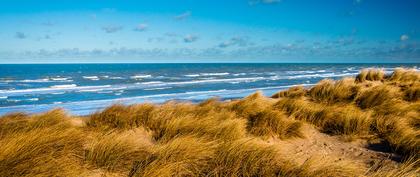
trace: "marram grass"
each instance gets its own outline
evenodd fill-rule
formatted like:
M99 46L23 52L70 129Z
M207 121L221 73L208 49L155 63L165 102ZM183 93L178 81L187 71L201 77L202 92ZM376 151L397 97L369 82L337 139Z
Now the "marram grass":
M76 118L58 109L41 114L29 115L22 113L9 114L0 118L0 176L186 176L401 176L415 176L419 174L420 134L420 110L419 93L420 73L416 70L398 69L388 76L380 69L362 70L356 78L345 78L341 80L324 80L309 89L299 86L282 91L269 98L258 92L240 100L226 101L210 99L198 104L171 102L160 104L115 105L83 118ZM350 137L350 141L377 139L384 142L393 152L402 156L402 162L394 168L381 167L373 169L351 159L337 161L331 157L314 156L299 164L295 159L296 155L282 151L283 143L305 138L305 124L311 124L327 136ZM82 124L75 122L82 120Z

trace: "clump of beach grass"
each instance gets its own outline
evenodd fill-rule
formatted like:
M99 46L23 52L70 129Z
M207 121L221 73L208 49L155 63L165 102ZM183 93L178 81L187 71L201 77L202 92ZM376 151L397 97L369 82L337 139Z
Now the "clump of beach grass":
M245 138L238 140L225 143L220 146L216 151L214 159L210 163L213 170L209 172L211 176L275 176L281 169L280 162L278 156L278 150L275 146L267 144L262 141L254 139Z
M391 75L389 79L390 81L399 82L419 82L420 80L420 75L419 71L415 69L410 69L398 68L394 70L394 71Z
M352 101L355 96L357 95L359 88L354 82L355 82L353 78L345 78L343 79L338 81L328 80L330 79L324 80L323 80L309 90L309 96L314 100L318 102L332 103L348 101Z
M84 159L91 164L99 168L111 171L121 171L123 172L129 170L134 161L140 158L144 158L150 153L151 149L151 145L147 142L142 141L138 139L132 134L135 132L123 132L119 133L115 132L108 133L99 135L92 140L88 143L85 149L85 155Z
M20 120L8 120L0 123L1 127L8 127L6 132L0 140L0 176L76 176L85 170L82 165L82 160L81 156L83 151L83 147L84 139L82 133L79 129L72 127L65 118L63 112L57 110L28 118L18 117L13 117ZM22 124L21 120L26 122L26 124Z
M209 168L209 163L215 153L216 143L202 138L197 138L193 136L182 136L165 143L157 145L149 156L143 159L138 159L133 165L128 176L188 176L203 175Z
M385 77L385 72L381 69L363 69L356 77L356 82L373 81L382 81Z
M281 139L286 139L294 137L303 137L301 129L302 125L302 122L290 119L280 111L272 110L267 110L256 114L249 117L248 130L249 128L250 133L258 136L277 137Z
M296 98L304 96L307 92L307 90L302 86L295 86L288 89L277 93L271 96L271 98L280 98L285 97L292 98Z
M380 85L368 89L362 92L357 96L356 101L357 104L360 108L364 109L371 108L392 102L399 97L401 97L400 94L399 90L397 88L384 85Z

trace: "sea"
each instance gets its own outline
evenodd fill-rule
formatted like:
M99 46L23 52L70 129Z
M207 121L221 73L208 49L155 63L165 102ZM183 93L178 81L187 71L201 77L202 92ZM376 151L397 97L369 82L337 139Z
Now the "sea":
M101 110L113 104L162 103L173 100L180 101L197 102L214 97L224 100L237 99L259 91L269 96L277 92L298 85L309 87L324 79L339 79L345 77L352 77L358 74L361 69L368 68L381 68L389 75L396 67L412 68L416 69L420 68L420 63L416 64L285 64L273 63L209 64L194 64L189 64L4 64L0 65L0 115L16 112L38 113L57 108L63 108L73 115L87 115Z

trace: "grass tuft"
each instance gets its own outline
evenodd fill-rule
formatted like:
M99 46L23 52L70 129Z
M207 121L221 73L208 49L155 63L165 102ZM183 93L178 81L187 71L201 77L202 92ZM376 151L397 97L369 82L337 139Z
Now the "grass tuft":
M363 69L356 77L356 82L374 81L382 81L385 77L385 72L381 69Z
M149 156L144 159L140 159L135 162L131 169L129 176L194 176L204 174L209 168L209 162L214 155L216 143L192 136L184 136L173 139L166 143L158 145Z
M250 117L249 119L248 128L251 134L258 136L275 137L282 139L286 139L294 137L303 137L301 129L302 125L302 122L289 119L286 115L279 111L271 110L266 110Z
M278 156L278 149L273 146L258 140L254 139L244 138L239 140L228 142L222 145L218 148L214 158L211 162L212 171L210 171L210 176L274 176L280 171L280 167Z
M296 86L292 87L287 90L282 91L275 94L270 97L273 98L281 98L285 97L290 98L297 98L301 97L305 95L307 91L306 90L303 86Z
M346 78L336 82L332 80L323 80L309 90L309 96L314 100L318 102L332 103L343 102L347 102L352 101L358 92L359 88L354 82L354 79L350 78Z
M134 134L134 132L130 132L118 133L113 132L106 134L97 136L93 141L89 142L85 151L85 161L86 161L99 168L111 171L125 171L131 168L131 166L135 160L140 158L144 158L150 153L151 149L150 145L146 142L138 140Z

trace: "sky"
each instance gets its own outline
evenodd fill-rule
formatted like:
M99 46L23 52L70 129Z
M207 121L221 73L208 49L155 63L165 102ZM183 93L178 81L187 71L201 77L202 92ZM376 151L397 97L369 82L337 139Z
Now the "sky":
M164 63L239 62L332 63L376 63L380 62L395 63L420 62L420 0L414 0L70 0L0 0L0 63Z

